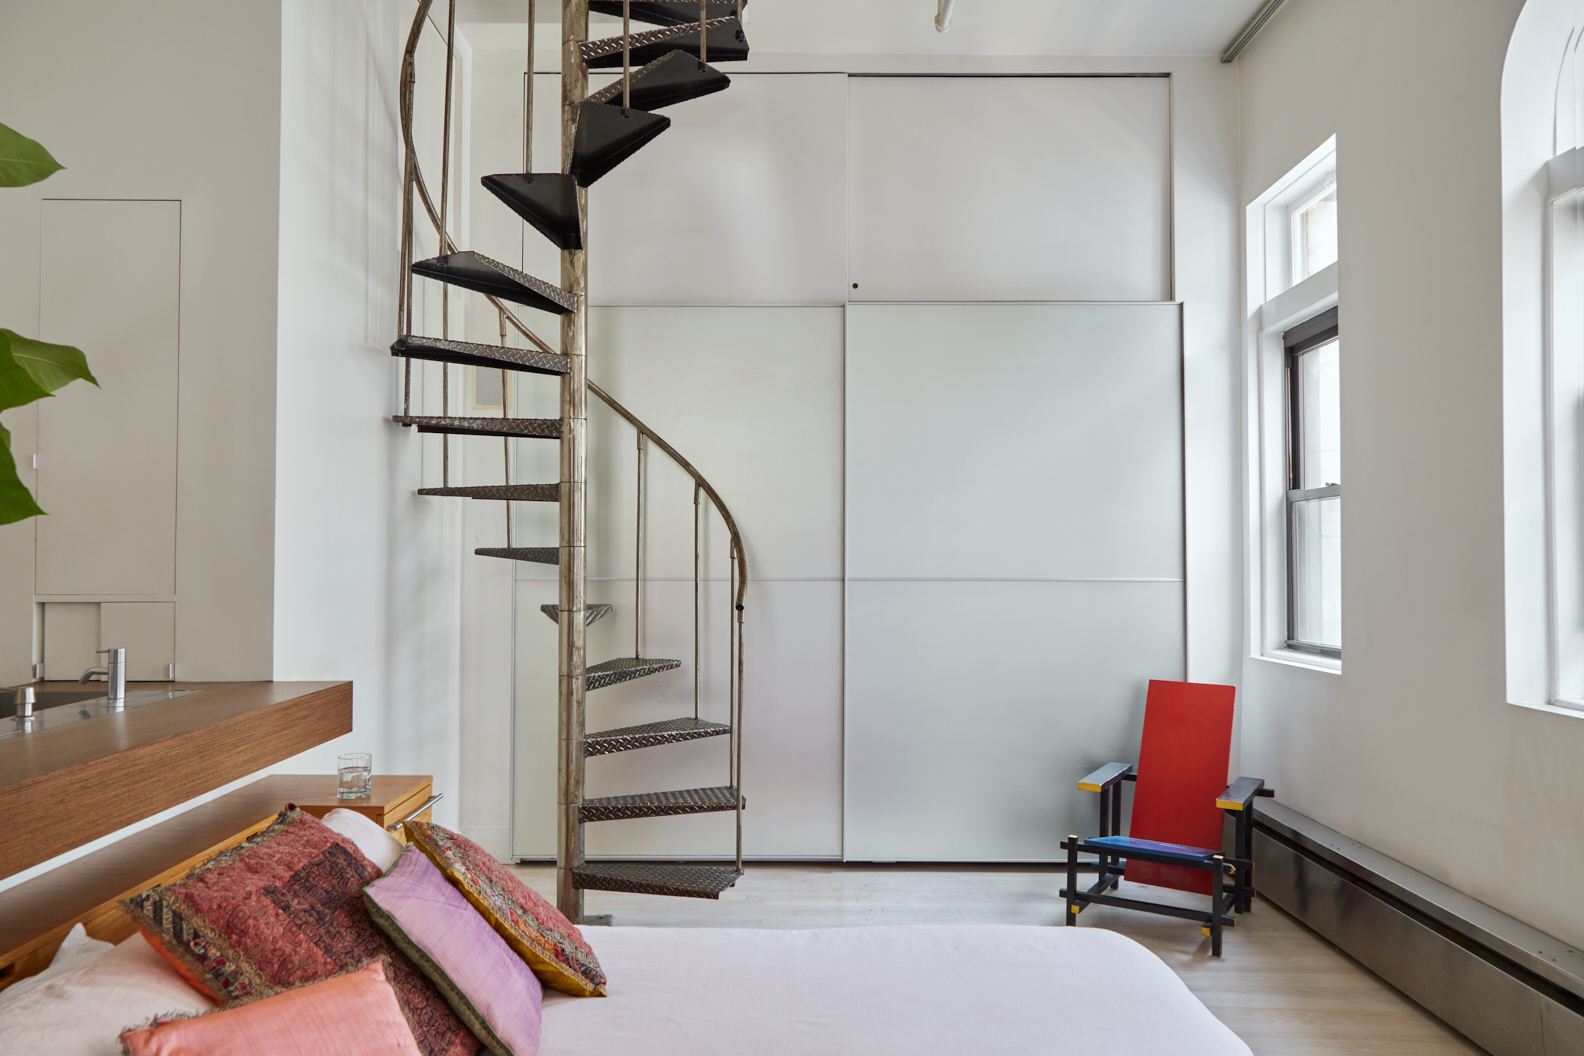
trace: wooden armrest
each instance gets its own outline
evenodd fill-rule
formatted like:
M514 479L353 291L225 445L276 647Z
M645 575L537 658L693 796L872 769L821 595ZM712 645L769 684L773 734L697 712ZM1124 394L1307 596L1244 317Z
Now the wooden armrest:
M1101 767L1078 782L1077 788L1084 791L1101 792L1132 776L1132 764L1113 762Z
M1240 777L1228 787L1217 799L1216 805L1218 809L1237 811L1245 810L1251 801L1258 796L1272 797L1275 790L1265 788L1263 779L1247 777Z

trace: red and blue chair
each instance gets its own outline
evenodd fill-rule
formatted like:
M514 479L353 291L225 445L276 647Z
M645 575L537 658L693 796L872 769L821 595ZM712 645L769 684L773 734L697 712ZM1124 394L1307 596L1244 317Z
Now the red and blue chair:
M1251 804L1256 797L1274 795L1262 779L1243 777L1227 786L1235 696L1235 687L1152 680L1149 684L1142 740L1137 765L1111 762L1078 781L1078 789L1099 793L1099 835L1086 840L1073 835L1060 845L1067 853L1066 924L1076 925L1079 913L1088 905L1106 905L1197 921L1211 941L1211 956L1221 956L1222 928L1236 924L1232 914L1249 911L1255 891L1253 883ZM1208 911L1150 902L1112 894L1123 880L1210 896ZM1098 880L1086 890L1079 890L1077 869L1080 852L1098 856ZM1124 781L1135 785L1129 835L1120 835ZM1234 821L1233 853L1224 854L1224 817Z

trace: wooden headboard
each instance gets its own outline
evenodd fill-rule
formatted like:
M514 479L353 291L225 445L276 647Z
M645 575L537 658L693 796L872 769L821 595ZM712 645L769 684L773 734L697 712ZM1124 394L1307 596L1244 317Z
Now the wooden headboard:
M47 967L64 937L76 923L82 923L90 937L116 943L130 937L137 928L116 904L156 884L174 881L211 855L235 845L268 826L287 801L275 778L266 778L0 893L0 990Z

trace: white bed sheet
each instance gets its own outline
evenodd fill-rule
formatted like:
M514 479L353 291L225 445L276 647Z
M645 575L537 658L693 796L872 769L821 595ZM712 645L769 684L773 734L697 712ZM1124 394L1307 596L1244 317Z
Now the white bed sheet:
M1133 940L1103 929L1011 926L917 926L792 930L588 928L583 931L609 978L607 998L580 999L545 991L540 1056L898 1056L1102 1053L1113 1056L1250 1056L1250 1049L1200 1003L1165 963Z

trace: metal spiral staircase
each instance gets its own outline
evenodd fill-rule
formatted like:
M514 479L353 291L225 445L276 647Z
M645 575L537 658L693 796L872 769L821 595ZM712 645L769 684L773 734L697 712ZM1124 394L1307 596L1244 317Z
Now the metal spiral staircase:
M454 244L447 228L456 0L449 0L440 206L435 208L412 145L416 52L433 0L419 0L402 65L400 107L405 151L399 336L390 351L406 360L403 407L396 423L442 436L442 487L419 489L419 495L513 502L556 502L560 508L558 545L514 546L508 504L507 547L476 549L479 556L554 565L559 568L559 603L541 608L558 626L559 717L557 903L571 920L582 921L584 889L716 899L742 875L741 723L743 690L742 632L748 577L742 539L728 510L708 480L654 431L587 378L587 188L668 128L671 120L651 111L725 89L730 79L706 63L748 57L739 0L562 0L562 172L535 173L531 164L534 0L528 0L528 96L525 107L525 172L482 177L482 185L562 252L559 287ZM695 510L695 700L693 716L590 733L585 730L585 693L679 668L682 661L632 656L585 665L585 629L613 608L585 602L587 399L591 392L638 432L639 535L635 595L635 625L642 611L645 443L662 451L693 479ZM725 811L736 812L736 864L726 867L586 862L583 827L594 822ZM591 799L584 796L584 763L594 757L719 736L732 738L726 785ZM699 524L705 498L728 528L732 572L728 694L730 724L707 721L699 717ZM440 337L413 333L414 276L481 293L500 315L500 345L454 340L450 337L449 296L442 292ZM451 486L449 436L505 437L506 483ZM502 417L461 417L450 414L450 366L502 370ZM506 371L559 378L559 419L508 418ZM561 471L558 483L511 483L510 445L513 437L558 441ZM442 415L411 414L413 359L442 363ZM536 336L503 301L560 315L560 351ZM440 256L415 261L415 204L420 202L437 235ZM593 42L587 39L590 11L623 17L623 35ZM588 69L621 67L622 79L589 94ZM508 325L533 347L507 346ZM660 27L632 33L632 18Z

